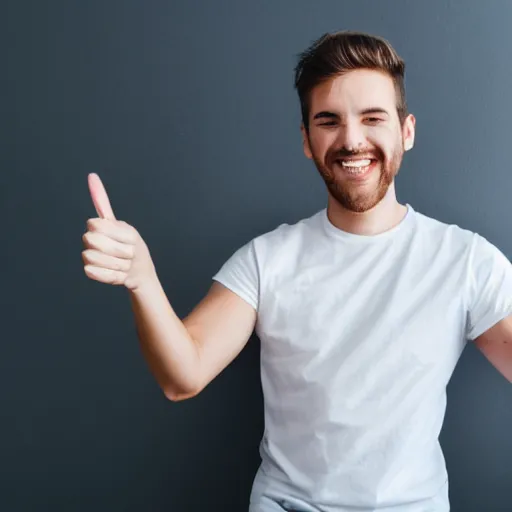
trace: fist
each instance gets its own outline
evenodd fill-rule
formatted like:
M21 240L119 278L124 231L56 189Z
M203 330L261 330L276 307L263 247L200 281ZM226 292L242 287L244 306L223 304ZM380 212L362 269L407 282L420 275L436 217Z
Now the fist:
M89 191L98 216L87 220L87 230L82 238L85 249L82 253L85 274L91 279L113 285L122 285L133 292L146 282L156 278L156 271L148 247L136 229L127 223L116 219L112 210L108 196L98 175L89 173L88 179Z

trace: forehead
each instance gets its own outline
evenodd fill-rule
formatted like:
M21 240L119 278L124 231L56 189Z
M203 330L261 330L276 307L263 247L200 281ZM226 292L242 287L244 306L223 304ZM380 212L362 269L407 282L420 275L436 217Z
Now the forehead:
M310 114L313 115L317 112L324 110L339 112L343 114L358 112L368 107L382 107L392 111L396 105L396 93L392 78L384 72L366 69L357 69L333 78L316 86L311 92L310 101Z

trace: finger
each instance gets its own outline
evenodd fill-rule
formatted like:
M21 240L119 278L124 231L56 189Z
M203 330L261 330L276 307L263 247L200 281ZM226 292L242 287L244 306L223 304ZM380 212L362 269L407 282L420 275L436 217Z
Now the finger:
M126 277L126 273L102 268L90 265L86 265L84 268L86 275L90 278L97 281L104 283L116 285L123 285L125 281Z
M136 237L133 229L129 225L125 225L118 221L113 222L106 219L96 218L88 219L86 224L89 231L97 233L101 233L119 242L132 245L136 244Z
M95 249L106 254L119 258L126 259L133 259L135 250L133 245L120 243L101 233L93 232L87 232L81 237L87 249Z
M93 266L127 273L130 269L131 265L131 260L114 257L97 250L87 249L82 252L82 258L85 265L93 265Z
M93 172L88 175L88 183L90 194L98 216L105 219L116 220L106 191L99 176Z

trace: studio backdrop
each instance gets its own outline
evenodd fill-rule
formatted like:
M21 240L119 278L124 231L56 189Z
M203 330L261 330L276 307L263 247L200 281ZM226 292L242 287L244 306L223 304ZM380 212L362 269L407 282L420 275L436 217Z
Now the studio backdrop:
M259 464L258 446L264 426L259 360L259 341L254 334L243 351L198 397L182 402L168 401L152 376L140 351L127 290L88 279L83 270L82 241L87 219L96 216L87 187L88 172L100 174L117 217L136 227L149 246L160 279L177 314L183 318L209 290L212 276L240 245L284 222L293 223L327 206L325 183L302 151L299 101L292 84L297 55L324 33L347 29L364 31L387 38L406 62L406 87L409 109L417 118L415 148L406 154L396 182L397 198L422 213L482 234L510 257L512 253L512 133L511 2L503 1L269 1L7 1L0 3L0 73L0 188L2 289L0 363L1 414L0 429L0 510L11 512L40 511L118 512L161 511L186 512L247 510L252 481ZM504 512L511 509L512 387L473 346L468 344L449 383L447 413L440 438L448 468L453 512Z

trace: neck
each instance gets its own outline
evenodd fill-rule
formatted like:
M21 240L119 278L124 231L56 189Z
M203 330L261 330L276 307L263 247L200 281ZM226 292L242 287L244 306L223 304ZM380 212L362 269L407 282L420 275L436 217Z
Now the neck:
M391 185L386 195L378 204L371 209L361 213L351 211L346 209L329 194L328 201L327 214L330 221L334 226L346 232L361 235L370 236L382 233L391 229L400 223L407 213L407 207L399 203L396 198L394 189Z

